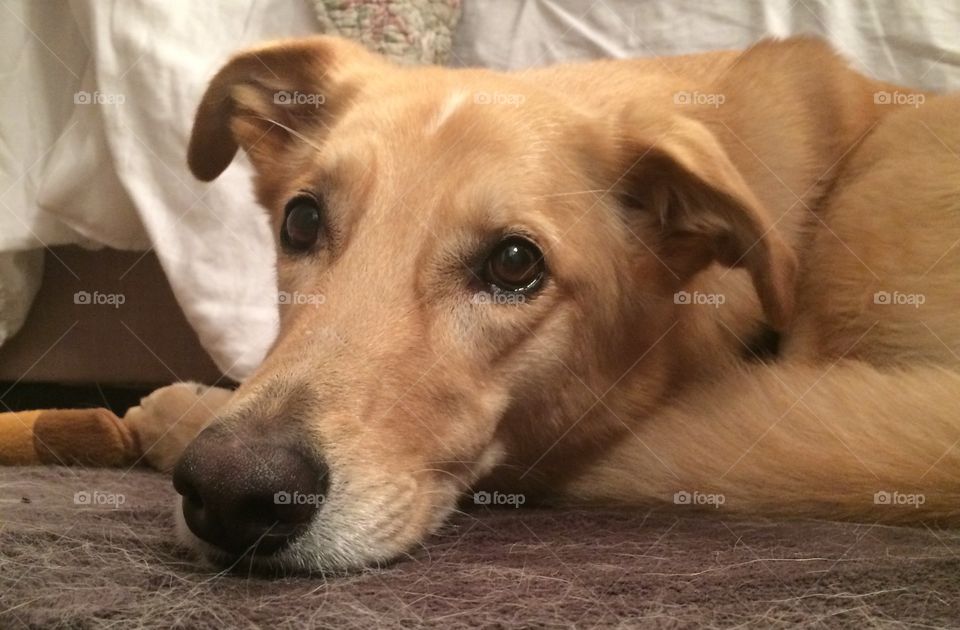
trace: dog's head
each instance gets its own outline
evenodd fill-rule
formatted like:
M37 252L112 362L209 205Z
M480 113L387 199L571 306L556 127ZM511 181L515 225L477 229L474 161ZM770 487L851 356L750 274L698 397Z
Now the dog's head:
M277 239L281 334L259 371L240 388L234 401L186 451L174 477L183 499L184 535L211 556L223 558L248 553L262 565L330 570L387 561L415 545L443 521L466 490L493 472L525 492L560 485L586 451L595 452L618 431L594 417L604 408L639 416L659 399L672 375L670 332L678 318L675 293L712 263L745 268L769 321L781 325L789 315L794 261L735 167L704 125L668 110L643 111L626 98L614 117L578 105L575 95L556 93L547 81L486 71L398 67L344 40L320 37L262 47L236 56L213 79L200 105L189 147L189 166L202 181L217 178L241 147L255 169L255 194L270 216Z

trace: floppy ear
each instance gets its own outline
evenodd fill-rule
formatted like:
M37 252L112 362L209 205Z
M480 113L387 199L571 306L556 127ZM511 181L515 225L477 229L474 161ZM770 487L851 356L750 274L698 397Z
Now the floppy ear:
M621 179L625 204L654 214L659 223L660 238L658 254L683 282L713 262L730 267L742 267L748 270L770 325L782 330L789 322L793 311L797 261L791 247L783 240L765 211L716 138L704 124L686 117L665 116L643 122L633 121L625 136L627 170Z
M188 150L188 164L192 173L200 180L211 181L221 174L233 159L239 146L244 149L258 171L281 158L294 142L301 142L309 135L310 141L315 141L336 115L345 108L351 96L359 88L364 70L385 65L385 60L366 51L360 45L339 38L320 36L270 44L243 52L232 58L211 80L197 111Z

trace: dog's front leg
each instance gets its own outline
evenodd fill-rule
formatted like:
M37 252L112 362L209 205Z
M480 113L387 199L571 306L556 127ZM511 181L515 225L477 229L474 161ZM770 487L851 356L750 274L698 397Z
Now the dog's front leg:
M234 393L230 390L187 382L182 382L159 389L142 399L140 405L129 409L123 420L133 432L143 453L143 460L157 470L168 472L172 470L186 446L213 420L219 409L229 401Z

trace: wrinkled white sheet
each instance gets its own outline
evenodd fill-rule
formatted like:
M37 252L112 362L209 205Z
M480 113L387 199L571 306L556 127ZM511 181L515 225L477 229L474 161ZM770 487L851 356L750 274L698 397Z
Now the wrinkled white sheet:
M629 57L679 54L745 47L765 36L816 35L833 43L859 70L871 76L907 86L944 90L960 90L960 3L956 0L761 0L710 2L699 0L533 0L509 2L499 0L466 0L454 48L455 64L516 69L566 60L602 57Z
M246 164L241 159L210 186L194 182L185 165L185 150L193 113L206 81L232 51L260 40L314 32L317 21L305 0L73 0L68 3L0 0L0 252L76 241L134 249L155 248L186 316L219 366L240 379L258 364L275 334L277 318L272 246L265 217L252 200ZM905 85L960 90L960 4L955 0L929 0L924 2L779 0L710 3L692 0L466 0L455 44L455 64L515 68L584 57L661 55L746 46L763 35L818 34L832 41L864 72Z
M276 331L277 315L273 249L265 214L253 203L246 163L234 164L215 184L196 183L186 167L185 154L193 113L207 81L232 52L261 40L316 32L316 18L308 4L297 0L230 0L195 2L188 0L75 0L68 2L0 2L0 194L0 251L77 242L156 251L181 306L214 360L233 377L242 378L258 365Z

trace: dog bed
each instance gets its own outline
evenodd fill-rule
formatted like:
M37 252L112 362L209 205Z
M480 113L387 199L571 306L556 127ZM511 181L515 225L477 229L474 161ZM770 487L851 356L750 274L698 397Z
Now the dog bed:
M784 627L799 624L830 627L955 626L960 595L960 532L807 521L783 522L745 521L728 518L719 510L698 514L680 509L593 511L513 509L473 511L459 516L409 557L384 568L342 577L287 577L270 579L234 573L225 575L200 567L176 544L172 531L172 507L176 498L168 478L152 472L37 467L0 469L0 628L243 628L494 627L739 626Z

